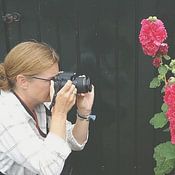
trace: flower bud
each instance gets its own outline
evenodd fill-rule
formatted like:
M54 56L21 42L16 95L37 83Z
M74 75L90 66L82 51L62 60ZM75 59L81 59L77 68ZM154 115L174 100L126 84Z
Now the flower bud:
M150 16L148 19L148 20L153 22L157 20L157 17L155 16Z
M155 68L156 68L160 67L161 63L161 58L157 57L153 59L152 63Z
M152 16L150 16L149 15L148 20L152 21Z
M166 43L162 43L159 48L158 53L162 55L166 55L168 52L168 44Z
M152 18L153 21L156 21L157 19L156 15L155 17L154 15Z

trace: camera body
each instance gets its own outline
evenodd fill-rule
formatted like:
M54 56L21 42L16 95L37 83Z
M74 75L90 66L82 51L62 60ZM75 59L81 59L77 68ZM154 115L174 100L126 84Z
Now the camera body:
M65 84L68 80L71 80L73 84L74 84L77 89L77 93L86 93L91 91L92 89L92 85L89 77L85 75L77 75L76 73L68 72L61 72L53 78L54 84L54 90L56 94Z
M77 89L77 93L86 93L91 91L92 89L92 85L89 77L85 75L77 75L76 73L68 72L64 72L62 71L53 78L54 84L54 93L52 101L50 107L50 111L51 109L55 104L55 99L59 90L63 87L68 80L71 80L73 84L74 84Z

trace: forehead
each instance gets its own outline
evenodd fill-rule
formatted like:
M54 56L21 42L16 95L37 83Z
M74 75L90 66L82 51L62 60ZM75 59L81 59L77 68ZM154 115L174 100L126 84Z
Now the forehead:
M59 70L58 64L56 63L51 66L51 67L44 71L39 74L39 75L48 76L53 76L57 74L58 74Z

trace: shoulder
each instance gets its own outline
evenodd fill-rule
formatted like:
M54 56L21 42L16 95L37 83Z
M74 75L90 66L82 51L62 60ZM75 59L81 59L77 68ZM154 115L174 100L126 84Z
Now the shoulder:
M2 91L1 89L0 98L0 123L4 123L4 124L8 122L9 123L16 123L24 121L28 117L27 114L19 101L12 92L8 91Z
M1 110L2 108L6 110L8 111L6 112L14 111L12 110L17 110L20 105L19 101L17 99L12 92L8 91L2 91L1 89L0 94L0 106Z
M17 100L14 95L11 91L6 91L0 90L0 103L4 103L2 104L8 103L8 105L10 101L10 104L15 103L17 103Z

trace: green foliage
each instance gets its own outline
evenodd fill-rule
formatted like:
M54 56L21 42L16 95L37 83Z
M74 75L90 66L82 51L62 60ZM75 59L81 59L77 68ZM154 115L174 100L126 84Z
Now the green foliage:
M161 107L162 112L158 113L155 114L154 117L151 118L150 123L150 124L154 126L155 129L162 128L168 123L168 122L165 112L166 114L166 112L168 108L168 107L164 102Z
M152 88L156 88L160 86L161 85L161 81L157 78L159 77L157 77L153 78L154 79L150 82L150 86L148 87Z
M168 121L166 117L164 112L159 113L155 114L153 118L150 120L150 124L154 126L155 129L159 128L163 128L167 123Z
M171 143L169 140L168 142L160 144L154 148L154 154L153 156L156 161L156 167L154 169L155 175L164 175L169 173L174 169L175 163L175 145L171 144Z
M167 112L168 108L167 104L163 103L161 107L161 109L165 114Z
M167 55L163 55L164 59L166 60L170 60L171 58L171 57Z
M167 175L172 171L175 169L175 145L171 144L171 143L169 140L168 142L157 145L154 149L154 153L153 158L155 159L156 163L156 165L154 169L155 175ZM165 64L160 66L157 71L158 75L150 82L150 88L157 88L162 85L161 84L162 82L163 88L161 89L161 93L164 93L164 91L166 79L167 74L170 69L173 74L173 71L171 70L175 70L175 62L171 61L171 64L169 68L169 66ZM150 124L153 125L154 129L159 129L165 127L166 124L167 126L168 121L166 115L167 109L168 111L168 107L164 102L161 107L161 112L159 113L154 114L154 115L150 120ZM170 82L168 83L175 83L175 79L174 77L170 77L168 81ZM167 60L169 60L170 57L167 55L163 57ZM163 130L165 132L169 132L169 128L167 128Z
M159 74L165 76L165 75L168 71L167 66L163 65L159 67L158 70Z

